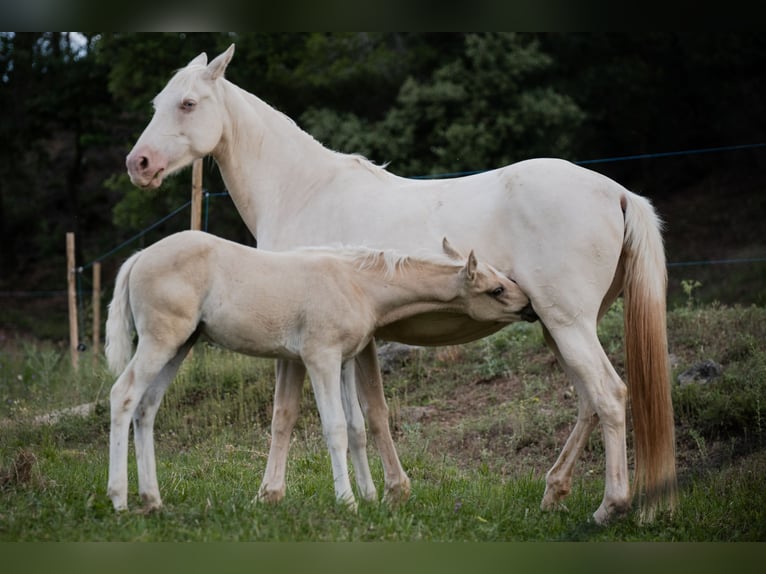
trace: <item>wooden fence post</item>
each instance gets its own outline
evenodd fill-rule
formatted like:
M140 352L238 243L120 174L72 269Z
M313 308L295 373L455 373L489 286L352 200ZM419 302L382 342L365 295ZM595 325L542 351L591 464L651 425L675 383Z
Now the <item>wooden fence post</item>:
M77 271L75 267L75 234L71 232L66 232L67 271L68 298L69 320L70 348L70 356L72 365L74 369L78 369L78 330L77 307L75 280L75 275Z
M199 158L193 161L192 174L192 192L191 215L191 230L201 230L202 208L202 191L203 169L203 159Z
M93 318L92 358L94 366L97 364L100 351L100 325L101 321L100 317L101 303L101 263L96 261L93 265L93 292L92 296Z
M193 162L192 169L192 186L191 209L191 222L190 229L195 230L201 230L202 212L202 199L203 169L203 158L198 158ZM193 353L193 348L188 353L187 358L191 357Z

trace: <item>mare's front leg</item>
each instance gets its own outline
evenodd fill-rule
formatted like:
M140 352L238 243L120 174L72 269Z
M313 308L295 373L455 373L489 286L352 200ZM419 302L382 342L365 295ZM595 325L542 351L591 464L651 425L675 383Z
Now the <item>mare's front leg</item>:
M364 411L375 443L383 462L385 488L384 501L390 504L399 504L404 502L409 498L411 490L410 481L401 464L391 435L388 409L385 398L375 342L373 340L356 356L357 374L357 388L359 400Z
M357 395L356 382L356 375L355 359L350 359L344 363L342 371L341 390L343 404L347 425L347 430L350 454L355 473L356 481L362 498L370 502L377 500L377 493L370 470L367 454L367 439L364 419Z
M286 468L290 437L299 413L302 390L306 369L302 363L281 359L276 362L276 382L271 429L271 442L267 464L263 479L258 494L258 500L268 502L278 502L284 497L286 488Z
M341 397L341 353L329 350L321 350L303 358L311 380L325 438L331 457L336 499L356 511L356 503L349 478L347 458L348 448L348 440L345 414Z

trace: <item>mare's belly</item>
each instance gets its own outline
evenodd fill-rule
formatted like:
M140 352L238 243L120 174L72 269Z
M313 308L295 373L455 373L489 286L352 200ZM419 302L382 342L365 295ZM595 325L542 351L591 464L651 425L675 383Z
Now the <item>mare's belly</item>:
M505 327L509 323L485 322L478 322L465 315L450 313L426 313L390 324L377 330L375 334L378 338L412 345L425 346L439 346L465 343L485 337Z

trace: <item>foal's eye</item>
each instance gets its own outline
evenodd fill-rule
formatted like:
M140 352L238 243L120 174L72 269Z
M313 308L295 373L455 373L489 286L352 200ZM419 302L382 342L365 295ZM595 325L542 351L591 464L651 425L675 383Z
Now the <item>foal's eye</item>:
M181 104L180 107L181 111L189 112L193 110L196 105L196 101L189 99L184 99Z
M505 290L503 286L499 286L494 289L490 291L490 295L494 297L500 297L505 291Z

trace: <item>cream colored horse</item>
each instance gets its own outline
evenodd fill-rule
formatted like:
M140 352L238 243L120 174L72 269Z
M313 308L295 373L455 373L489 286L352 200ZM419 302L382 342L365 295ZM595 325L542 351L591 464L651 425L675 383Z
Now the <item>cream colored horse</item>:
M155 114L125 161L134 185L156 189L167 175L210 153L216 161L235 205L261 247L274 250L339 242L408 251L446 236L462 245L472 245L480 256L518 282L542 322L545 339L578 392L579 412L573 431L547 476L542 509L556 508L570 490L575 463L596 425L601 422L606 460L604 496L593 517L600 524L630 508L632 500L626 442L626 402L630 396L635 452L635 490L641 495L643 516L651 519L658 508L674 505L676 497L675 445L666 338L666 268L659 220L649 202L600 174L558 159L531 159L473 176L446 180L415 180L402 178L358 156L332 152L297 127L293 121L223 77L234 51L234 45L209 63L203 53L177 72L154 100ZM357 357L358 390L373 436L383 458L386 493L389 498L406 498L410 485L392 446L374 341ZM266 498L278 499L284 494L286 455L306 369L297 361L278 362L271 451L260 493ZM464 316L424 313L380 328L378 337L423 345L455 344L481 338L497 329ZM627 387L611 364L597 337L597 322L620 293L624 294Z
M372 500L377 496L366 458L366 435L361 415L346 422L346 412L353 413L341 398L341 365L367 346L377 329L415 314L426 312L465 313L474 320L498 327L517 320L529 301L516 284L485 263L478 263L473 253L462 260L444 239L443 249L451 257L399 256L389 251L362 249L334 250L313 249L277 253L247 247L202 232L188 231L172 235L127 259L118 274L106 326L106 354L111 370L121 372L110 393L111 419L108 494L116 510L127 509L127 462L129 426L133 422L140 494L146 509L159 508L161 501L155 467L153 424L162 397L195 340L201 334L229 349L246 354L300 360L308 369L331 459L337 499L354 507L356 503L349 479L346 455L349 444L361 497ZM353 383L344 394L359 407ZM138 344L133 355L133 327L138 335Z

